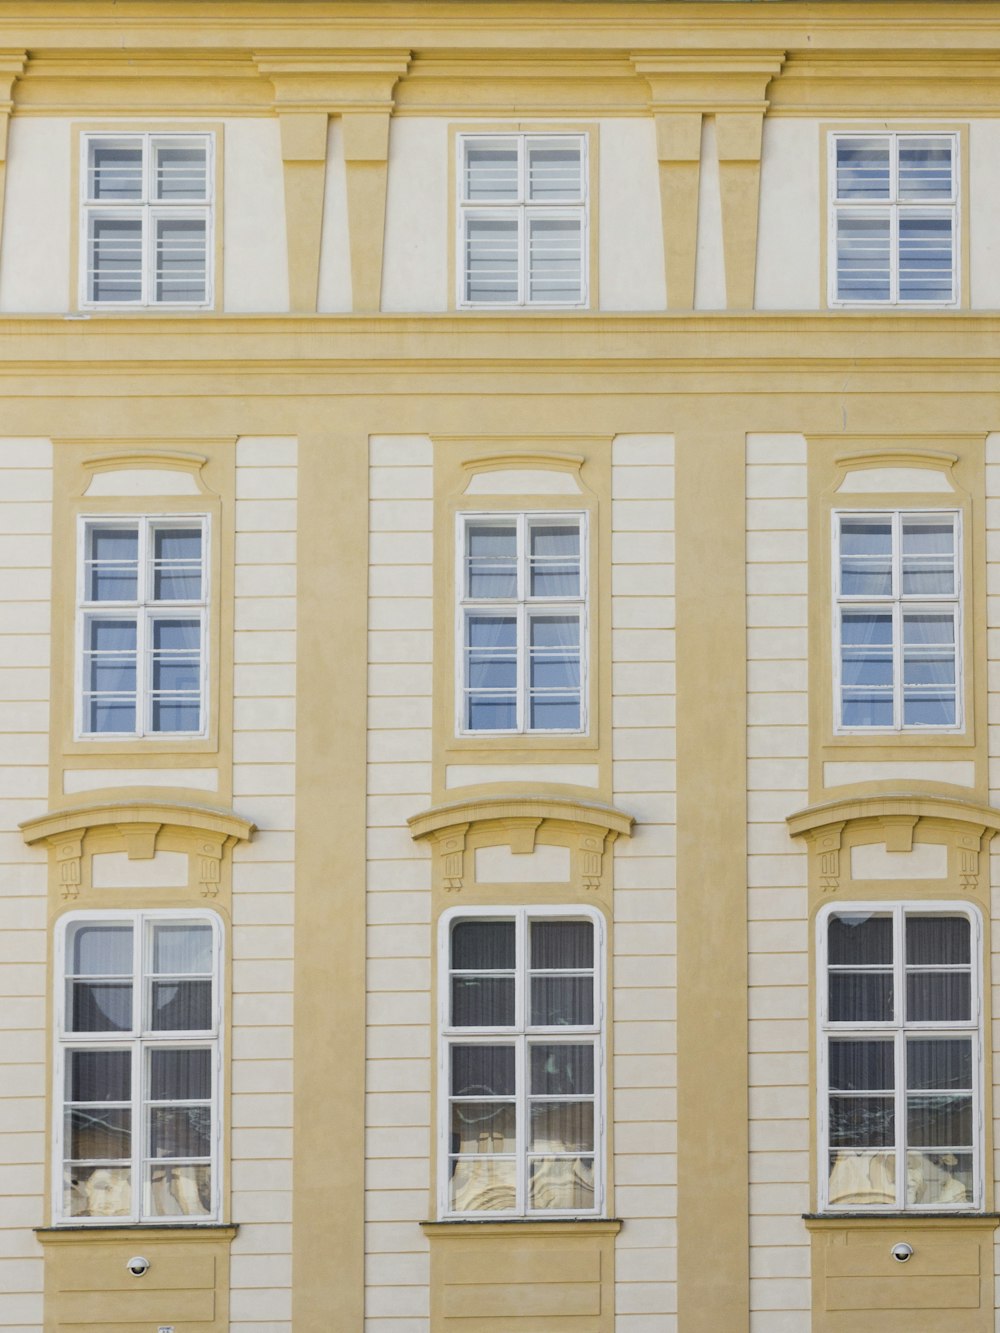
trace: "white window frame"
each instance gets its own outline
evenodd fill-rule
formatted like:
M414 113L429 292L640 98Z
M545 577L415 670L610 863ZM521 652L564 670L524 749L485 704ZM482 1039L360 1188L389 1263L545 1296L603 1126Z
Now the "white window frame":
M890 131L854 129L831 132L828 136L827 152L828 192L828 305L832 308L864 309L868 308L937 309L958 307L961 302L962 285L960 228L961 222L961 145L958 133L929 130ZM952 296L948 300L903 301L899 300L899 214L932 217L949 216L952 222ZM840 297L838 289L838 218L841 214L890 219L890 297L885 300L863 300ZM950 141L952 157L952 199L945 203L898 200L898 158L900 141L907 139L937 139ZM883 201L840 200L837 196L837 144L851 139L882 139L888 141L890 148L890 199Z
M215 135L211 132L170 131L144 132L108 130L81 134L80 139L81 210L79 238L79 308L90 310L198 310L214 308L215 230ZM139 300L98 301L90 295L91 260L90 247L90 222L101 217L141 221L142 252L141 295ZM155 300L156 265L155 242L157 221L164 219L202 219L205 223L205 298L201 302ZM102 143L141 144L143 189L141 200L104 202L89 197L89 162L91 146ZM203 201L166 202L155 199L154 179L156 148L186 142L195 141L204 146L206 158L206 195Z
M223 1020L224 940L222 919L214 912L202 909L166 909L132 910L107 909L70 912L58 919L55 932L55 1033L53 1065L51 1207L56 1226L114 1227L142 1223L160 1226L194 1227L219 1223L222 1216L223 1100L225 1084L223 1063L225 1030ZM212 1205L210 1214L186 1215L144 1214L142 1206L144 1187L143 1168L147 1158L148 1128L146 1112L146 1052L161 1046L212 1050L212 1148L211 1159ZM130 1216L92 1217L65 1212L64 1181L66 1053L87 1048L131 1050L132 1155L126 1164L131 1169ZM67 1031L67 947L70 928L87 922L102 925L127 924L133 929L133 1029L127 1033L106 1032L74 1033ZM152 925L167 922L211 925L213 936L213 998L212 1029L203 1032L146 1030L143 1025L150 972L148 965Z
M843 735L956 734L963 732L965 680L964 665L963 515L960 509L875 508L834 510L832 523L833 615L832 624L835 733ZM903 724L903 653L902 630L903 612L938 611L944 608L953 610L955 628L956 720L954 726ZM891 610L893 621L893 726L846 726L843 721L841 618L844 610ZM955 536L955 590L953 594L911 596L902 594L902 565L901 534L903 521L934 518L953 520ZM890 519L892 523L892 594L881 596L853 596L841 594L841 565L840 548L841 524L844 519L881 519Z
M461 309L514 310L528 308L554 311L589 308L589 217L590 211L589 136L586 132L538 131L529 132L507 131L459 134L457 147L456 230L456 278L457 306ZM470 216L487 220L518 218L518 300L504 302L472 301L466 296L466 222ZM532 301L528 289L529 271L528 241L530 220L557 220L569 218L580 220L580 299L574 302ZM555 202L531 202L528 198L528 147L535 141L554 142L558 139L579 144L581 171L581 198L577 201ZM469 201L465 198L466 150L469 143L500 142L516 143L518 148L518 200Z
M575 736L588 734L589 656L589 560L588 515L586 511L564 510L502 511L461 512L457 517L456 586L456 735L461 737L534 736ZM504 729L469 729L466 724L467 655L465 649L465 628L468 615L506 612L516 612L517 662L516 727ZM534 729L529 727L529 622L534 614L548 615L559 614L578 615L580 627L580 726L572 729ZM528 596L528 532L530 524L578 525L580 537L580 592L576 598ZM512 598L472 598L467 595L467 535L470 525L481 522L508 522L515 520L517 548L517 595Z
M982 919L978 908L966 902L909 900L897 902L883 900L828 904L817 915L817 1168L819 1211L834 1213L898 1213L977 1212L983 1210L985 1195L984 1165L984 1114L983 1097L984 1065L982 939ZM893 916L893 962L894 990L905 1005L904 923L906 915L936 915L966 918L970 924L972 1015L967 1024L957 1021L908 1023L901 1017L887 1023L835 1023L828 1020L828 923L831 917L870 914ZM905 1046L907 1036L924 1033L970 1035L973 1043L973 1201L955 1204L941 1203L916 1204L906 1202L907 1172ZM829 1200L829 1078L828 1037L837 1036L866 1038L892 1035L894 1046L896 1145L890 1151L895 1154L897 1200L891 1204L831 1204Z
M210 517L206 513L129 515L81 514L77 534L77 611L74 683L75 739L113 743L125 739L179 740L202 739L208 734L210 636L208 631L211 602ZM86 730L87 710L85 697L87 626L94 619L119 619L134 615L136 622L136 730L128 732L94 732ZM155 731L152 727L152 681L153 659L151 625L157 619L198 619L200 623L200 728L194 731ZM134 601L88 601L87 596L89 532L98 527L122 528L138 526L138 598ZM202 535L201 579L202 595L198 601L153 601L152 594L154 568L152 535L156 530L199 527Z
M606 946L604 917L597 909L572 904L510 907L475 906L447 909L439 920L438 1111L438 1216L490 1220L507 1217L547 1218L605 1217L607 1137L606 1084ZM529 1156L527 1146L528 1085L526 1052L531 1039L572 1044L595 1044L594 1079L594 1207L589 1210L530 1209L527 1204L529 1197ZM479 1044L514 1044L516 1049L516 1116L517 1206L510 1210L453 1211L450 1206L450 1050L453 1045ZM527 970L529 925L532 920L591 921L594 931L594 1024L585 1026L533 1027L528 1024L525 1001L530 975ZM507 1027L451 1027L451 929L454 922L475 918L515 922L516 942L515 992L515 1025Z

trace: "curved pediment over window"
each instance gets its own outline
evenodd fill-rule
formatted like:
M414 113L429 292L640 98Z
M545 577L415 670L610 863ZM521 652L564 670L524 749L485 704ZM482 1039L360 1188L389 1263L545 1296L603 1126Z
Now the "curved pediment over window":
M413 840L429 842L439 865L439 881L446 893L482 885L499 886L538 885L565 886L565 890L601 891L607 887L606 854L619 836L630 836L634 818L610 805L541 795L528 795L506 798L484 798L435 807L408 819Z
M159 802L140 802L124 804L92 804L44 814L19 825L26 844L49 849L51 887L63 900L93 900L95 894L104 902L114 890L154 895L191 895L215 899L228 885L228 853L237 843L251 839L256 825L227 810Z
M787 817L790 836L805 839L810 852L810 888L821 900L844 891L845 896L897 894L904 883L909 896L925 892L937 897L948 894L985 896L990 884L984 872L984 858L994 835L1000 830L1000 810L958 798L906 793L883 793L875 796L847 798L814 806Z

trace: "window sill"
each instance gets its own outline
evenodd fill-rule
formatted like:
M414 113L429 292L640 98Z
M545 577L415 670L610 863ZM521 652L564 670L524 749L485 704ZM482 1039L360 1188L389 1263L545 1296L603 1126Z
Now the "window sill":
M871 1227L889 1223L920 1227L921 1225L939 1228L944 1221L965 1229L979 1227L993 1231L1000 1223L1000 1212L942 1211L912 1211L893 1210L879 1213L870 1212L808 1213L802 1215L808 1231L842 1229L846 1224L854 1228L860 1224Z
M91 1240L104 1242L127 1238L139 1233L154 1239L178 1240L182 1237L186 1240L202 1234L213 1240L231 1240L238 1234L238 1224L227 1223L175 1221L170 1223L156 1222L126 1222L119 1219L106 1222L70 1223L34 1228L34 1233L42 1245L61 1241L81 1243Z
M524 1217L492 1218L485 1217L481 1219L461 1218L438 1220L426 1220L418 1223L425 1234L521 1234L525 1235L582 1232L604 1234L616 1234L622 1229L622 1219L597 1217L560 1218Z

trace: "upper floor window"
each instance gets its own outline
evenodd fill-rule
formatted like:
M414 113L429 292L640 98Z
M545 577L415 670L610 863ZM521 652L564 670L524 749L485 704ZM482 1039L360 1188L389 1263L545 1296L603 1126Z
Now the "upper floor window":
M164 911L75 913L61 924L58 964L55 1137L54 1208L56 1219L71 1222L204 1222L219 1217L221 938L218 919L209 912Z
M845 730L955 730L961 725L961 571L959 514L952 512L871 512L835 514L835 605L837 654L835 665L838 727Z
M584 306L587 301L586 265L587 247L587 137L579 134L514 134L510 135L464 135L459 138L459 304L466 306Z
M461 517L460 594L459 624L461 670L459 732L471 733L579 733L585 730L586 624L586 517L578 513L499 513Z
M941 904L862 905L826 909L819 919L819 947L821 1206L846 1209L970 1209L982 1206L981 1054L978 918L972 911Z
M838 304L955 304L958 299L958 136L949 134L889 133L885 134L837 134L831 137L831 301Z
M596 1214L602 1207L603 1050L602 951L601 923L597 913L567 909L523 908L459 913L444 918L442 1084L442 1212L453 1214L489 1212L515 1215Z
M78 662L79 734L89 736L199 735L204 733L206 688L207 518L187 515L180 517L105 518L82 520L82 550L79 563Z
M212 305L213 201L214 172L211 134L137 134L87 135L83 136L82 299L83 305L208 307Z

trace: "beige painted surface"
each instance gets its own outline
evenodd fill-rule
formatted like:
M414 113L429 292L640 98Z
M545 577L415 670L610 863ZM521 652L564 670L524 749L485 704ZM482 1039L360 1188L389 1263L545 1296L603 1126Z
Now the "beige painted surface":
M333 115L329 120L328 132L317 306L318 311L339 312L350 311L352 307L352 294L350 256L348 238L347 188L341 119Z
M970 279L971 305L973 309L997 309L1000 305L1000 240L991 224L1000 206L1000 120L990 118L973 121L969 128L969 188L972 203L968 225L971 270Z
M77 207L71 196L71 133L69 120L62 117L18 122L10 128L3 224L3 244L0 248L0 309L4 312L64 312L71 308L70 263L72 229L78 224Z
M805 545L806 440L797 434L750 434L746 440L747 588L747 894L749 923L750 1299L752 1333L804 1333L810 1324L809 1249L800 1214L808 1210L811 1150L809 1049L809 955L806 855L787 833L783 818L808 802L808 673L804 590L808 585Z
M705 116L701 129L701 169L699 179L697 244L694 295L694 308L700 310L724 310L727 302L726 275L723 247L723 223L720 170L715 120Z
M599 275L600 309L609 311L630 310L663 310L666 305L666 294L654 127L650 119L606 119L600 124L600 234Z

